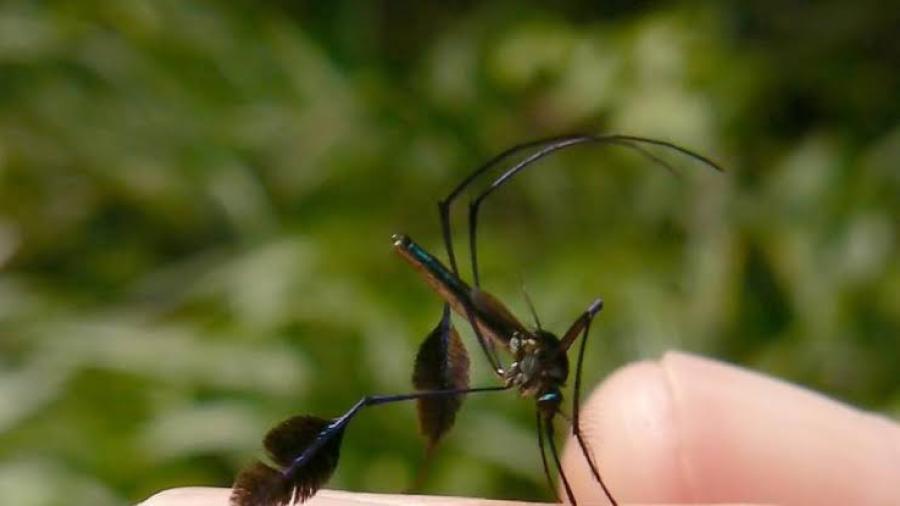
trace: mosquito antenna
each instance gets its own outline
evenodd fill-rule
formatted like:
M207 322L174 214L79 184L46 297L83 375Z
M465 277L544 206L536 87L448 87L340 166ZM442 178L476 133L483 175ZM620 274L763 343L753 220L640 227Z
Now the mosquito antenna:
M531 314L535 323L537 330L543 330L541 323L534 305L533 301L525 287L524 279L520 278L520 286L523 296Z

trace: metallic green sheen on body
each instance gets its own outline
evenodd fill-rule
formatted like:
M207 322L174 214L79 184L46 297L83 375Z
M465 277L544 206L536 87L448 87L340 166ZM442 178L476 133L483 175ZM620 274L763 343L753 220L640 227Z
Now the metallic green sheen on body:
M461 300L468 300L470 290L469 286L453 273L439 260L406 235L399 234L395 234L393 240L396 247L405 251L418 263L448 289L456 293L456 296Z

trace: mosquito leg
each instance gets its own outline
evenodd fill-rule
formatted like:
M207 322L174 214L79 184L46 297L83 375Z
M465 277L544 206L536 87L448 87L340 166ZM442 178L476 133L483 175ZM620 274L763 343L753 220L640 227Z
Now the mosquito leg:
M593 459L589 448L581 430L580 421L580 404L581 386L584 354L591 324L595 316L602 308L603 304L602 299L596 299L589 307L573 324L567 332L562 341L564 347L568 348L576 336L580 333L581 339L576 365L573 392L573 404L572 429L581 451L588 464L591 473L600 485L605 495L613 506L618 505L600 474L597 466Z
M590 450L585 441L579 428L575 425L573 425L573 431L582 453L587 462L591 472L594 477L599 483L606 497L612 506L618 506L618 503L612 495L602 479L596 466L590 454Z
M477 238L477 215L484 200L493 192L504 185L520 172L539 160L557 151L576 145L590 143L619 145L633 150L657 164L662 166L674 174L679 174L672 165L643 147L643 145L658 146L672 150L694 159L718 171L724 171L721 167L710 159L693 151L669 142L648 138L626 135L613 134L609 135L575 135L553 139L545 143L533 143L529 147L542 146L538 150L514 165L498 177L469 204L469 236L470 256L472 260L473 280L475 286L479 286L479 276L477 268L476 242ZM477 171L470 178L481 174Z
M539 140L521 144L507 149L476 169L458 184L445 199L438 203L443 237L452 270L459 277L459 271L452 242L451 209L452 204L465 189L477 179L501 163L514 156L522 154L532 149L539 148L535 152L521 160L492 182L490 186L473 200L469 209L469 249L474 287L480 287L480 273L478 269L477 246L477 214L484 199L491 193L534 162L556 151L579 144L591 143L620 145L634 150L654 162L665 167L673 173L678 173L671 165L642 146L646 144L668 148L693 158L721 171L720 167L709 159L692 151L669 142L635 136L575 134ZM469 314L468 318L484 351L496 372L503 373L492 342L485 339L475 324L473 315Z
M282 474L287 475L291 474L306 463L320 449L329 441L343 430L346 426L363 408L372 406L422 398L458 395L506 390L510 386L503 385L499 386L445 390L421 391L407 394L366 396L359 400L344 414L330 423L326 428L322 430L313 442L283 470Z
M590 134L571 134L532 141L516 145L500 153L478 167L459 183L438 205L440 213L444 242L453 272L460 275L452 243L450 211L453 203L465 189L481 176L513 156L521 154L531 149L541 147L538 151L513 166L492 182L489 188L475 199L474 207L477 208L486 196L516 174L534 162L558 150L578 144L590 143L603 144L614 144L630 148L656 163L663 166L673 172L677 172L672 166L646 149L641 145L650 145L670 149L692 158L718 171L724 171L719 165L710 159L694 151L682 147L670 142L642 137L617 134L600 135ZM478 276L473 271L473 278L477 280Z
M479 343L493 370L498 376L503 377L504 371L496 352L493 341L486 339L482 334L475 321L475 316L470 309L466 309L466 315L470 325L474 332ZM451 200L439 202L439 206L441 221L441 227L445 245L453 273L459 278L459 270L456 261L452 243L451 225L450 218L450 208Z
M548 418L545 422L544 428L546 432L546 437L550 450L551 455L554 461L565 490L567 498L572 506L576 506L577 504L575 497L561 464L555 441L555 433L552 418Z
M563 141L567 139L585 137L582 135L571 135L538 140L514 146L502 152L474 170L449 193L445 199L438 202L443 239L452 271L456 276L460 275L452 240L451 209L452 204L466 188L481 176L509 158L536 147ZM467 311L467 317L485 354L494 370L499 376L503 376L503 368L496 353L493 342L484 337L475 323L474 315ZM480 285L480 281L477 265L477 255L473 246L469 248L473 267L473 279L476 287Z
M551 475L547 459L544 438L544 434L542 424L542 419L540 411L537 411L536 422L537 433L540 452L544 473L548 483L549 487L557 501L561 502L558 496L556 486Z
M498 154L474 170L449 193L446 198L438 203L445 246L453 272L459 276L459 272L452 243L450 212L451 205L463 191L480 176L510 157L537 146L561 140L571 136L560 137L538 140L516 145Z
M459 278L460 274L452 241L451 208L453 202L464 189L481 175L509 157L529 148L551 141L549 140L540 140L514 146L497 155L480 166L455 187L445 199L438 202L439 213L443 239L452 272ZM470 311L467 317L483 350L495 372L502 376L503 369L498 358L492 341L485 339L475 323L474 316Z
M536 147L563 142L572 139L588 138L592 136L580 134L574 134L536 140L516 145L505 150L478 167L465 178L442 200L438 203L444 240L451 267L454 273L459 276L459 272L452 242L450 210L453 203L466 188L481 176L508 159Z
M671 165L642 147L647 144L666 148L677 152L694 159L720 172L724 171L719 165L708 158L696 152L670 142L649 138L625 135L612 134L610 135L588 135L572 136L558 139L553 142L548 143L532 154L511 167L498 177L472 201L476 207L491 193L502 186L517 174L537 161L557 151L576 145L590 143L619 145L633 150L655 163L661 165L669 170L677 173Z

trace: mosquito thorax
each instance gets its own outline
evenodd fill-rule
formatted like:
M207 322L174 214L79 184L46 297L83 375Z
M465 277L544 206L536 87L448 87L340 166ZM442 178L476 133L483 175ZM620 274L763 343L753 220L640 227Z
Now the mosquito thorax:
M543 396L554 392L558 394L560 386L564 384L568 375L568 359L557 337L550 332L539 330L532 333L515 333L508 342L509 350L513 357L513 361L505 372L505 379L507 384L518 388L522 396Z

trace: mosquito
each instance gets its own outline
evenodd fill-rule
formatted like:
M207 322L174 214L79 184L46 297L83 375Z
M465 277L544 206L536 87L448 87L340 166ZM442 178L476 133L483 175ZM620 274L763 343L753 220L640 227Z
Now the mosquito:
M690 157L720 172L722 168L710 159L691 150L663 140L620 134L599 135L579 134L544 139L513 146L474 170L438 203L441 228L449 267L405 234L395 234L392 238L394 249L445 302L439 322L420 345L411 378L416 391L404 394L364 396L342 415L331 419L299 414L280 423L268 432L263 441L270 463L256 462L237 475L230 501L233 506L283 506L308 500L330 478L337 466L343 435L348 424L365 408L384 404L416 400L420 431L426 440L427 457L451 428L465 395L511 390L535 400L536 429L543 469L551 489L555 491L550 463L555 467L569 503L578 504L562 466L555 440L557 418L571 422L571 429L591 474L612 506L619 504L601 474L581 430L579 415L584 354L591 324L604 305L600 297L591 302L560 337L542 328L531 302L526 298L537 328L527 328L497 298L481 288L477 257L477 227L479 210L486 199L534 163L558 151L583 144L623 146L676 173L674 167L650 150L659 147ZM468 243L473 283L466 283L461 276L452 243L451 205L476 181L504 163L508 167L471 201L468 213ZM469 387L469 355L452 322L451 310L468 322L483 353L500 382L497 386ZM569 351L577 344L570 418L563 413L563 389L570 375ZM499 347L512 358L505 366L498 354Z

